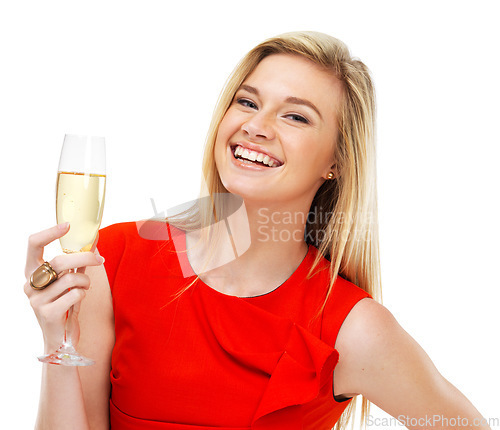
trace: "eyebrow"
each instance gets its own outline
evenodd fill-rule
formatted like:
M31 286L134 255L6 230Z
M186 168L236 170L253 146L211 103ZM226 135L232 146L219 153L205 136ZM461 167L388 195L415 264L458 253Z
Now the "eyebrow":
M308 100L292 96L285 98L285 102L288 103L292 104L303 105L308 107L315 111L321 119L323 119L321 114L317 107L311 102ZM254 87L244 84L240 86L240 88L250 93L254 94L258 96L259 95L259 91Z

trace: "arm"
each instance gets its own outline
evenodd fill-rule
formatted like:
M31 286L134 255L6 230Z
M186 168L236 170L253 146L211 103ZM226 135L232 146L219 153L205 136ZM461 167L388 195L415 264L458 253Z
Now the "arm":
M88 267L86 271L91 281L90 288L82 302L79 317L79 321L82 335L77 349L85 356L90 357L95 360L95 364L91 366L78 368L83 391L83 396L87 415L91 430L104 429L109 429L109 414L111 355L115 340L113 307L110 289L105 269L103 265L95 267Z
M87 368L69 367L43 364L41 393L36 428L40 430L75 429L109 429L108 415L110 355L114 340L114 334L111 301L106 275L101 261L91 252L57 256L49 262L59 275L58 279L42 291L35 291L30 287L29 280L25 285L24 290L34 310L43 333L46 352L52 352L60 346L63 337L65 315L68 308L74 304L76 314L84 296L87 296L81 305L79 319L82 335L78 348L80 352L96 360L96 364ZM28 254L25 273L27 278L43 261L43 247L68 231L57 226L31 236L29 241ZM77 273L68 273L68 269L74 267L88 267L88 274L83 273L82 269ZM73 336L74 344L78 344L78 334Z
M376 405L394 417L405 417L405 425L411 429L442 429L459 428L490 429L478 411L464 395L440 374L426 353L420 346L398 323L390 312L382 305L371 299L364 299L356 304L344 322L338 335L336 346L341 358L334 372L334 386L337 395L343 393L347 396L361 394ZM448 424L459 417L461 427L452 427ZM436 420L432 421L434 416L444 417ZM474 422L482 424L473 425Z

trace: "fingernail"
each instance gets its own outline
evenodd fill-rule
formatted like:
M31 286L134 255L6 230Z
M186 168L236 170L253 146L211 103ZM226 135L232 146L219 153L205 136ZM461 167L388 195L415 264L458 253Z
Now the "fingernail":
M103 264L105 260L105 258L101 256L96 256L96 259L99 264Z
M61 231L66 230L69 225L69 222L65 222L65 223L58 224L57 226Z

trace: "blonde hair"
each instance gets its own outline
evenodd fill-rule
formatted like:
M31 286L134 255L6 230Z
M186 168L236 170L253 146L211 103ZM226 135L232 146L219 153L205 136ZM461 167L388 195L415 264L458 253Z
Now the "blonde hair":
M335 146L336 178L324 182L315 195L309 213L320 212L327 215L306 221L306 242L311 243L320 250L311 270L311 274L323 256L330 261L331 280L328 291L330 296L337 275L344 277L366 291L376 300L382 302L381 291L377 206L375 138L375 94L369 71L361 61L352 57L346 45L339 40L323 33L313 32L292 32L268 39L254 48L242 59L228 79L216 105L207 137L202 168L204 179L200 195L208 194L209 198L200 199L198 204L167 221L186 230L192 230L211 225L221 219L227 211L220 196L228 192L221 182L214 159L214 148L219 126L241 84L265 57L275 54L292 54L304 57L334 74L343 84L343 93L337 124L339 132ZM335 426L336 430L345 429L356 408L356 397L350 403ZM361 420L366 426L366 418L369 412L369 401L362 397ZM324 309L325 301L320 311ZM195 280L186 289L194 284Z

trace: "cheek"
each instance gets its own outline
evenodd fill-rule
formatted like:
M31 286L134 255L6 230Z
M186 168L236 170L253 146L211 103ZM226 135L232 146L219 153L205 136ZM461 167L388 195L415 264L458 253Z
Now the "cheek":
M219 126L215 141L214 150L214 157L217 168L219 169L219 164L223 162L227 148L227 146L230 142L231 138L234 134L233 127L231 123L230 118L226 114Z
M238 114L233 113L232 109L229 109L224 116L219 126L219 130L218 135L228 137L235 133L239 129L240 123L238 119Z
M315 147L317 148L315 156L321 166L321 168L325 166L328 168L330 166L334 163L336 144L336 135L334 130L327 129L323 131L318 135L315 143Z
M333 139L315 136L311 136L309 139L300 141L300 145L294 145L293 150L293 156L294 162L298 163L302 168L315 176L320 175L332 165L334 160L334 151L335 147L332 140Z
M216 150L222 146L225 146L229 137L230 137L230 124L228 120L227 114L226 114L220 124L217 133L215 143L215 148Z

